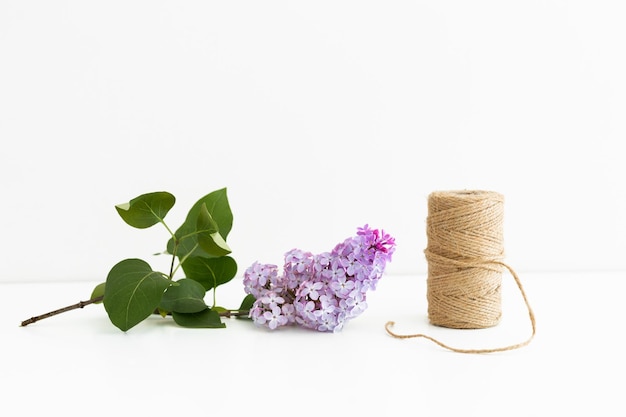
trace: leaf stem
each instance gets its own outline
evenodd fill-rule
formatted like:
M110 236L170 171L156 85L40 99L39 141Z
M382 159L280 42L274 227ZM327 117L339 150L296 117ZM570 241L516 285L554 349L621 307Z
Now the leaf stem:
M172 257L171 261L169 279L172 280L176 269L174 268L177 250L179 245L178 240L174 239L174 247L172 251Z
M103 300L103 296L99 296L86 301L81 301L75 304L62 308L28 319L21 322L21 327L23 327L41 320L47 318L69 311L76 309L82 308L88 305L99 302Z
M166 229L173 239L174 237L175 239L175 235L162 218L159 219L160 222ZM156 214L155 215L156 217Z
M178 264L174 269L172 273L171 273L173 278L174 273L175 274L179 267L183 266L182 265L188 257L192 255L192 254L196 249L199 245L197 242L192 249L184 256L183 257ZM175 256L176 250L174 250L174 258Z

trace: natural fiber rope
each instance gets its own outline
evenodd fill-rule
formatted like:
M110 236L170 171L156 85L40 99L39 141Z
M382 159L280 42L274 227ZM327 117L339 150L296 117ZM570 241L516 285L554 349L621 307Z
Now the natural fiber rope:
M402 339L420 337L428 339L445 348L460 353L488 353L511 350L527 345L534 337L536 330L535 318L519 278L513 269L502 261L504 255L502 227L504 199L501 194L488 191L448 191L431 193L429 197L427 227L428 245L424 252L428 263L427 293L429 321L434 325L458 329L474 329L491 327L499 323L501 316L501 288L502 272L505 267L515 280L528 310L533 332L529 339L521 343L504 347L485 349L460 349L451 347L429 336L422 334L400 335L392 332L393 322L388 322L385 327L390 335Z

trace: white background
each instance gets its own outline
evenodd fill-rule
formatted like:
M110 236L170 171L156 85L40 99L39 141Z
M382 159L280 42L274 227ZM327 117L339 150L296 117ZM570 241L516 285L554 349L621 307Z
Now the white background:
M2 341L0 349L0 415L113 415L160 415L227 414L245 409L261 416L288 412L306 416L324 413L449 416L624 415L623 292L626 199L623 143L626 133L626 3L617 1L257 1L0 1L0 293ZM196 330L176 327L171 320L152 317L124 334L113 327L100 306L92 306L19 328L19 321L85 299L118 260L138 256L166 269L169 259L151 255L164 249L168 236L162 228L135 230L123 223L113 207L140 194L160 190L170 191L179 199L166 220L176 229L198 197L226 186L236 221L228 240L241 271L254 261L282 264L283 253L295 246L315 252L328 250L366 223L395 235L399 246L385 278L368 298L368 310L337 334L320 334L290 327L276 335L234 318L225 330ZM466 331L431 326L427 321L425 262L427 197L433 190L488 189L505 194L505 259L518 272L537 318L537 336L525 348L491 355L457 355L423 339L397 340L384 333L384 323L394 319L398 333L425 333L458 348L491 348L524 341L530 333L527 311L512 279L503 279L503 321L494 328ZM242 287L226 285L218 301L226 307L239 305Z
M113 207L142 193L164 190L175 194L178 202L166 219L176 229L193 203L206 193L226 186L236 221L228 241L241 271L253 261L281 264L284 252L296 246L316 253L330 249L366 222L396 236L398 248L388 273L409 274L425 272L427 196L431 191L451 189L490 189L505 195L505 259L518 271L623 270L626 201L623 141L626 133L626 7L623 2L583 1L232 1L105 1L0 1L0 232L0 282L103 280L111 266L123 258L141 257L158 267L167 259L150 255L163 249L168 237L163 228L136 230L121 222Z

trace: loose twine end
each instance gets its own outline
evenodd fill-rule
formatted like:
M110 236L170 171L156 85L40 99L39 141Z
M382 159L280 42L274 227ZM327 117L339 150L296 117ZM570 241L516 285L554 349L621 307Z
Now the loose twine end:
M398 334L392 331L391 328L395 325L395 321L390 321L385 324L385 329L387 333L394 337L399 339L420 338L424 338L429 340L444 348L460 353L480 353L480 352L473 350L456 349L445 344L432 337L421 333L415 334L404 335Z

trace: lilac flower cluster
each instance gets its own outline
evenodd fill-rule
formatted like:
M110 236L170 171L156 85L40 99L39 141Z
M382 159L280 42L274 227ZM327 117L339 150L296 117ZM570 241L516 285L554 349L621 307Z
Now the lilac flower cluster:
M255 262L244 273L244 287L246 292L256 298L249 315L255 323L273 330L279 327L292 324L324 332L339 331L347 321L358 316L367 308L366 297L367 290L374 290L395 250L395 239L384 232L365 226L357 229L356 235L335 246L332 251L315 255L295 248L285 254L285 260L282 275L276 265Z

